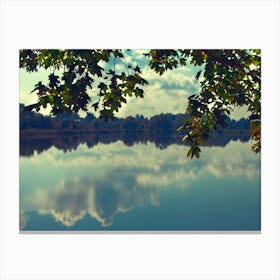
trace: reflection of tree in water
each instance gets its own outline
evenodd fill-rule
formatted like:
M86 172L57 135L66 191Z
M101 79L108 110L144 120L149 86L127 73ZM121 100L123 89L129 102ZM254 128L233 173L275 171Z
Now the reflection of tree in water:
M109 177L101 177L97 179L90 178L86 178L58 184L55 189L49 190L42 190L40 194L35 195L29 199L28 204L32 209L42 214L52 215L56 220L68 227L72 226L78 221L83 219L87 213L92 217L99 221L104 227L109 226L113 223L114 218L118 213L127 212L133 209L147 205L158 205L158 199L157 192L155 187L146 187L137 185L134 176L125 174L119 170L115 170L111 175L115 172L119 175L113 178Z
M113 143L121 140L126 146L132 146L139 143L146 144L149 142L154 143L157 148L164 149L173 144L181 145L185 145L185 143L181 141L181 136L177 134L152 133L136 132L122 132L116 133L74 134L73 133L67 134L52 134L47 136L39 133L33 134L23 134L20 138L20 156L32 156L35 152L40 153L47 150L53 146L60 150L67 152L74 150L81 144L86 144L89 149L100 143L105 144ZM207 142L205 146L219 146L224 147L231 141L238 141L244 142L249 141L250 137L249 133L242 134L230 133L224 133L220 134L216 134Z

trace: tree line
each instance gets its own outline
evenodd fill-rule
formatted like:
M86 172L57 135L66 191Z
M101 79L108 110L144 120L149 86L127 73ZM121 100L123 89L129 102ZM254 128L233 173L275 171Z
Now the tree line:
M48 130L70 132L81 132L85 133L113 131L145 131L150 133L171 132L176 132L178 128L181 124L184 118L184 114L179 114L163 113L147 118L142 115L130 116L123 118L116 118L114 120L105 121L104 119L96 118L93 113L89 113L83 118L76 113L63 113L56 116L45 116L39 113L32 111L24 111L24 104L20 104L20 128L21 132L28 130ZM249 120L242 118L238 121L227 118L225 121L229 130L249 130L250 126ZM222 126L217 132L223 132Z

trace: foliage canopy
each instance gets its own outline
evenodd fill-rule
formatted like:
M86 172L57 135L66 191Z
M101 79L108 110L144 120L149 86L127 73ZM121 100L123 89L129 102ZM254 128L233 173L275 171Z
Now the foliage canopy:
M201 66L195 77L200 83L200 92L189 96L186 111L186 116L182 125L178 130L185 133L183 140L189 144L190 148L187 154L188 157L199 157L201 145L208 140L212 132L218 128L226 125L225 120L236 107L245 105L249 113L249 118L251 125L251 137L254 142L252 148L254 152L259 152L261 148L261 51L257 49L245 50L189 50L183 49L173 50L165 50L146 50L143 54L149 61L150 68L160 75L169 70L189 64L196 66ZM134 67L124 62L125 51L115 49L65 50L24 49L20 51L20 68L24 68L29 72L37 71L40 67L51 71L48 77L48 84L43 84L40 80L35 86L34 91L38 97L38 102L25 107L26 110L35 110L39 111L41 107L47 108L48 103L51 107L51 113L55 115L66 112L77 112L81 110L88 112L89 104L100 113L100 117L106 120L114 118L114 113L118 111L122 104L127 102L127 96L144 97L144 86L149 83L142 76L141 69L138 65ZM96 97L93 101L88 93L89 89L99 89ZM117 70L116 63L124 64L125 71Z

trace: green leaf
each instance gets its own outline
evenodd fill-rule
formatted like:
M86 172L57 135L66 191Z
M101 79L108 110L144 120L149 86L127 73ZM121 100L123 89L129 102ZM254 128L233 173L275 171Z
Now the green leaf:
M198 159L200 156L200 148L196 147L196 148L194 152L195 157Z
M192 157L193 153L193 149L191 146L187 153L187 157Z
M198 80L200 76L202 71L200 71L202 70L198 71L195 77L196 80Z

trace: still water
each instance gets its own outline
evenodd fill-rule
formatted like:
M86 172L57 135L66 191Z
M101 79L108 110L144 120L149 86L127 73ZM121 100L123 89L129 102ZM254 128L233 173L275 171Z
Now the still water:
M35 150L27 155L21 153L20 160L20 230L26 231L39 230L103 230L161 230L165 231L174 230L261 230L260 212L261 208L260 155L253 154L250 149L251 142L242 142L238 141L231 141L225 146L211 146L202 148L201 159L186 159L187 147L173 143L161 148L150 142L125 145L123 141L117 141L109 143L100 143L94 146L82 143L72 148L65 144L63 148L57 148L54 144L39 153Z

